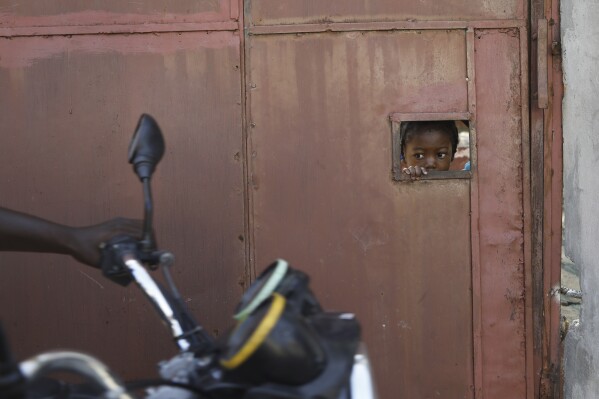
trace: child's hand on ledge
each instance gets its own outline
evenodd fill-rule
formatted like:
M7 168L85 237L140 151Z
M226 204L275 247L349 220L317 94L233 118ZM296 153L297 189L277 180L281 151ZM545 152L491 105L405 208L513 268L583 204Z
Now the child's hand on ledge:
M426 175L428 174L427 170L423 167L417 166L410 166L402 169L402 173L410 177L410 180L419 180L421 176Z

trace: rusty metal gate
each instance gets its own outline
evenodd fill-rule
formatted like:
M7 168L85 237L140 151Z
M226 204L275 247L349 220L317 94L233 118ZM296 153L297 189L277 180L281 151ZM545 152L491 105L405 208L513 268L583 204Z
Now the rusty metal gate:
M0 103L2 126L0 146L1 205L73 225L93 224L117 215L142 218L142 189L126 160L127 146L140 113L147 112L156 117L166 137L167 152L154 177L155 223L160 247L171 249L177 257L174 273L190 308L215 335L231 324L230 316L247 280L246 260L242 110L239 10L235 1L147 1L128 3L115 0L89 3L73 1L27 2L2 1L0 8ZM0 312L21 358L49 348L73 348L95 353L127 378L155 375L156 361L172 354L174 348L166 331L146 299L133 287L125 289L106 282L97 271L82 267L64 256L1 255Z
M522 1L417 3L411 2L345 2L332 9L328 3L276 1L253 2L249 8L248 25L249 145L253 244L257 266L281 252L311 273L317 291L330 308L343 308L351 304L362 322L380 387L385 396L422 398L527 397L527 340L525 300L525 271L530 262L525 238L529 233L528 170L527 8ZM391 177L391 133L389 115L404 114L413 119L422 114L445 115L438 119L469 119L473 167L471 176L413 183L395 182Z
M543 135L543 116L529 110L529 12L539 18L556 11L521 0L485 1L352 1L340 2L271 0L151 1L137 3L4 1L0 8L0 112L3 129L0 138L0 205L70 224L91 224L115 215L140 216L141 189L126 163L126 147L139 113L153 113L165 133L168 150L155 178L158 239L178 256L175 274L194 314L217 335L231 324L229 316L246 284L273 259L281 256L311 275L314 289L326 308L355 311L362 324L382 398L539 398L539 374L549 368L549 353L540 347L557 334L550 318L536 317L550 301L533 289L533 282L547 285L556 278L542 272L543 237L537 237L532 205L547 206L551 193L533 185L538 177L550 185L549 165L531 169L531 139L534 158L536 138ZM137 292L109 285L96 273L60 256L4 254L0 256L0 312L21 358L49 348L67 347L96 353L126 377L149 376L156 361L173 352L155 316ZM410 183L393 178L393 131L402 120L458 119L468 126L470 170ZM539 133L531 136L531 121Z

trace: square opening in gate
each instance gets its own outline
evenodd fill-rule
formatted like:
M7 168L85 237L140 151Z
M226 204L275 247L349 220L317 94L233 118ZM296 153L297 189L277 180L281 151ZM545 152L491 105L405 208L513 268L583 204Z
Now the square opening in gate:
M445 114L412 115L392 114L393 166L393 180L404 181L439 179L470 178L472 165L470 146L471 136L469 119L449 119ZM433 119L424 119L425 115Z

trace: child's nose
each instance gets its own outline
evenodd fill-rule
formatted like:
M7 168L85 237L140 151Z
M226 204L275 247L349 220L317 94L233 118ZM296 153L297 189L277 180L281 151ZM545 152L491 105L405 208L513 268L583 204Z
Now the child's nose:
M426 160L425 166L426 168L430 168L432 169L436 168L436 158L434 157L427 157Z

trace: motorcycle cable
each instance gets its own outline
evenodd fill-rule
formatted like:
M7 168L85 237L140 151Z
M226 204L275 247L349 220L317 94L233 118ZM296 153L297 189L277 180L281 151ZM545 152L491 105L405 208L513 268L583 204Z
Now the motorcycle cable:
M192 345L191 351L199 353L206 354L214 352L216 348L213 340L196 321L185 305L182 297L175 284L170 271L170 265L171 262L161 264L161 270L166 281L168 289L162 288L163 293L171 304L178 320L182 323L184 330L183 334L175 339L183 338L188 339Z

